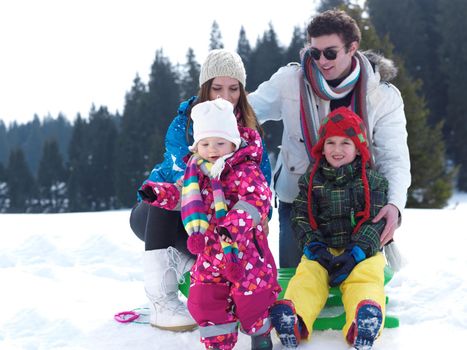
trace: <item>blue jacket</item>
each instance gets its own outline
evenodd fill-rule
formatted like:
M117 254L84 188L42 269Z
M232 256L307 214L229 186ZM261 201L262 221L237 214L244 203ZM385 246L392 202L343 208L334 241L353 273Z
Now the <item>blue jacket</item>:
M196 95L188 100L181 103L178 110L178 114L171 123L166 134L164 160L160 163L155 165L148 178L143 183L149 180L155 182L165 182L174 183L183 176L186 166L184 158L189 152L186 134L186 128L188 117L186 113L192 103L196 100ZM271 182L271 167L266 149L263 140L263 154L260 166L269 186ZM190 128L188 132L190 138L193 139L193 133L192 124L190 124ZM138 201L141 200L138 193Z

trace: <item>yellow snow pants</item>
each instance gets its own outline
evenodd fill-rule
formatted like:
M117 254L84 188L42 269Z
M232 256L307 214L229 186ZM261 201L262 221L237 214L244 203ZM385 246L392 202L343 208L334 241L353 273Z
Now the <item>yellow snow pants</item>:
M370 300L380 305L383 316L382 330L384 326L385 304L384 281L384 276L385 260L381 252L376 255L366 259L356 265L347 278L341 283L340 287L344 309L346 313L346 322L342 330L345 338L355 318L356 310L359 303L364 300ZM327 270L315 261L309 260L303 255L300 263L297 268L296 273L291 279L285 293L284 298L292 301L298 314L304 322L309 333L309 340L313 329L313 324L323 308L329 295L329 278ZM333 255L337 255L341 254L343 250L329 249Z

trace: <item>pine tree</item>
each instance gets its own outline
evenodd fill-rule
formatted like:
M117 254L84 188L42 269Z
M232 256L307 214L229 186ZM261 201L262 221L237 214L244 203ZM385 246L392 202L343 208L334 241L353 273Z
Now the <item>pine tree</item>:
M247 72L249 90L254 91L262 82L267 80L282 66L286 63L285 50L280 46L272 24L269 24L269 30L265 31L262 38L257 40L256 46L252 51L250 58L249 70ZM281 141L282 127L282 123L272 121L268 121L262 125L265 134L264 139L268 152L273 153L277 155L279 146Z
M74 122L72 134L69 149L69 171L68 185L69 207L71 212L80 211L85 211L89 210L90 206L88 202L88 189L91 185L92 175L89 171L88 164L88 158L90 155L87 137L86 139L87 127L87 122L78 114Z
M420 91L420 81L415 80L406 72L403 60L393 54L392 44L386 39L380 40L372 24L371 19L362 16L363 11L360 7L356 6L345 10L357 21L362 32L362 38L361 49L378 48L386 57L394 60L398 69L398 74L393 83L400 91L404 101L407 122L408 142L410 154L412 181L411 187L409 188L407 206L425 208L440 208L446 205L452 193L453 185L453 179L456 169L446 170L445 146L441 132L442 124L431 127L428 123L428 109L424 98Z
M60 154L64 162L68 162L68 149L71 137L73 127L70 121L61 113L59 113L56 119L49 116L44 118L42 124L42 129L43 141L51 139L55 139L57 143Z
M256 90L260 83L269 79L273 73L275 73L280 67L286 63L284 54L284 50L279 44L276 33L271 23L270 22L268 31L265 31L261 39L258 39L255 47L252 51L250 58L250 64L249 71L247 71L248 81L248 86L250 91Z
M9 205L8 190L7 179L7 175L6 170L3 164L4 163L0 163L0 213L4 213L8 211Z
M434 50L433 46L438 45L442 71L446 77L446 93L447 97L445 101L447 108L446 128L449 153L456 164L460 165L459 175L457 180L458 190L467 191L467 149L465 142L467 135L467 102L465 90L467 92L467 31L465 15L467 12L467 2L464 0L455 0L449 1L443 0L439 0L438 28L441 39L439 42L432 42L430 48ZM442 93L443 85L438 88L437 92Z
M210 34L210 39L209 50L218 49L223 49L224 45L222 41L222 36L218 23L215 21L213 21Z
M36 195L34 179L29 169L22 149L16 148L10 152L8 164L6 172L7 184L8 187L9 207L8 211L13 213L30 212L34 211L34 207L36 199Z
M398 76L394 82L399 88L404 99L405 113L407 118L408 144L410 152L412 183L408 194L407 207L430 208L441 208L445 206L453 191L453 180L456 173L457 169L446 170L445 144L443 140L442 127L441 121L434 127L429 126L428 121L428 109L426 106L425 100L420 94L420 81L414 80L406 73L402 62L400 60L398 65L399 69Z
M180 102L180 89L178 84L179 78L170 61L164 54L162 50L157 50L155 60L152 66L148 86L148 104L149 120L145 126L147 130L147 140L150 141L149 157L146 169L152 169L154 164L161 161L164 149L164 140L167 129L177 112L178 106Z
M0 164L0 182L5 182L7 178L6 175L6 171L4 166L1 162Z
M0 164L6 164L7 160L8 160L9 150L9 145L8 141L7 130L3 121L1 119L0 122Z
M345 8L349 8L350 6L350 1L348 0L321 0L321 3L317 10L319 13L323 12L327 10Z
M126 96L124 110L121 122L121 130L117 145L117 157L118 173L116 177L116 184L118 199L121 205L128 207L135 203L137 190L155 164L161 161L164 150L164 143L165 135L169 125L175 116L180 99L179 77L167 57L165 57L162 50L158 50L151 68L148 86L147 88L137 76L131 90Z
M115 171L114 162L117 131L113 117L108 111L106 107L102 106L98 109L92 108L89 116L88 131L86 136L88 145L89 153L87 163L87 169L92 176L88 184L87 192L89 196L88 201L91 211L102 210L115 209L116 196L115 192Z
M34 115L33 121L26 124L27 130L27 135L23 142L22 148L28 164L33 174L36 175L41 154L42 146L44 139L42 132L42 126L39 117L36 115Z
M200 64L196 60L195 54L193 49L189 47L186 57L187 61L183 67L181 74L181 80L180 82L182 94L182 99L186 99L192 96L196 95L199 89L199 84Z
M287 62L300 62L300 50L305 46L306 40L306 29L301 29L300 27L296 26L293 31L292 38L288 48L287 49L285 54Z
M241 26L239 37L237 45L237 52L241 58L244 64L245 69L247 72L250 71L250 58L252 50L249 42L246 36L246 34L245 30L243 26ZM247 86L248 84L248 78L247 80Z
M119 204L125 207L129 207L133 205L136 200L136 192L140 185L151 169L148 161L150 149L150 141L153 136L150 126L155 122L150 119L148 108L148 93L145 85L138 76L135 76L131 90L125 95L125 101L121 124L121 130L118 137L116 159L116 191Z
M24 124L18 124L17 122L13 122L10 126L7 132L7 137L10 150L17 148L21 148L26 158L29 167L33 174L37 173L37 168L40 156L41 146L42 148L43 137L41 131L41 124L38 116L35 114L33 120Z
M41 159L39 163L37 182L39 193L41 212L62 212L67 211L68 204L66 198L66 173L63 164L63 160L59 151L58 142L54 139L50 139L45 141L43 148Z
M404 58L406 68L411 76L422 81L420 88L425 97L429 113L428 120L432 126L446 118L447 92L446 84L449 80L442 71L443 64L438 53L440 47L443 42L439 32L449 24L454 22L450 15L445 20L439 21L438 16L443 10L439 0L396 0L391 2L383 0L368 0L369 13L376 30L380 36L388 36L390 41L394 44L394 52ZM461 14L458 21L461 33L465 27L465 21L463 13L453 2L446 2L447 6L451 6L457 14ZM447 42L451 43L455 42L452 37L453 33L449 32ZM465 1L461 0L458 5L461 6Z

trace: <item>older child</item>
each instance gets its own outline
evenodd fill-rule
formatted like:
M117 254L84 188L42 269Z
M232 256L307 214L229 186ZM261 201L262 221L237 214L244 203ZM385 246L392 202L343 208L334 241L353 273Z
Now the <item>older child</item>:
M198 257L191 271L191 283L188 300L188 309L199 326L201 338L207 349L231 350L236 345L238 321L243 332L252 336L252 349L272 349L270 334L271 325L268 315L269 307L274 303L280 290L277 280L277 271L261 224L268 214L270 207L271 192L259 166L262 154L261 140L258 133L251 129L238 127L231 103L222 99L199 103L192 108L191 116L193 120L194 142L190 149L194 153L187 162L184 178L181 202L182 220L189 235L188 249ZM175 206L177 190L171 193L166 186L149 183L142 188L144 194L150 185L159 197L163 191L164 195L156 200Z
M271 310L271 319L283 344L289 347L296 347L301 339L309 337L315 321L326 302L329 292L329 286L340 286L344 308L346 312L346 321L343 331L345 338L349 344L357 349L370 349L383 325L385 311L384 276L385 261L380 249L380 235L385 225L384 219L373 224L372 220L383 206L387 204L387 194L388 184L385 178L369 168L370 155L364 126L362 120L347 108L341 107L332 112L324 119L319 131L319 140L312 150L315 161L314 165L299 181L300 192L293 204L294 212L292 220L296 234L304 253L295 275L289 283L284 300L278 302Z

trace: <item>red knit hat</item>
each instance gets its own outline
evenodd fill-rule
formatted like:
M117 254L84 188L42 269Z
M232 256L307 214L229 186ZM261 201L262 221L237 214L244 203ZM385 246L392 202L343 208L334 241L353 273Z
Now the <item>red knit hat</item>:
M366 174L366 165L370 158L370 154L366 134L365 127L362 120L352 111L345 107L340 107L330 113L322 122L319 131L319 140L313 147L311 152L315 160L314 165L310 174L308 192L308 214L311 227L316 231L317 225L312 213L312 190L313 178L319 166L322 156L325 140L330 137L335 136L345 137L351 139L360 153L362 165L362 180L364 188L365 202L364 210L355 215L361 218L354 228L353 233L357 232L363 222L369 219L370 215L370 194L368 180Z

